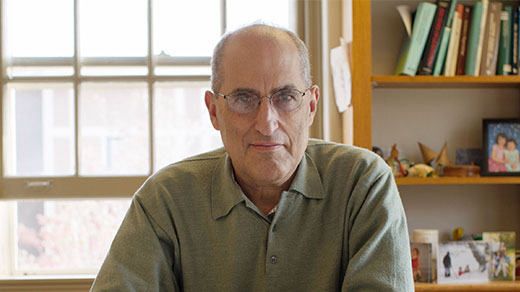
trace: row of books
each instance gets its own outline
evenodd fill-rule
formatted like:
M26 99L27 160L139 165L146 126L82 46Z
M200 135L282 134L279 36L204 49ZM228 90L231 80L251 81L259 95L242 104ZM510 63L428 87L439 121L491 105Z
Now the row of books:
M481 0L469 5L459 4L457 0L438 0L436 4L428 2L421 2L413 14L408 6L398 6L397 8L405 25L406 33L395 74L413 76L417 75L452 76L459 75L482 76L507 75L519 75L519 69L519 17L520 7L487 0Z

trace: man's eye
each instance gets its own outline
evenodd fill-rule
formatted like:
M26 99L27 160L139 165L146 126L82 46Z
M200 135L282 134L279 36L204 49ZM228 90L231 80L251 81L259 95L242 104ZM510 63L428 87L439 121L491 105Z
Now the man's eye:
M295 101L297 98L297 94L293 92L281 92L276 98L277 102L279 102L283 103Z
M253 102L255 99L255 95L247 93L240 93L233 95L233 98L234 102L242 104L247 104Z

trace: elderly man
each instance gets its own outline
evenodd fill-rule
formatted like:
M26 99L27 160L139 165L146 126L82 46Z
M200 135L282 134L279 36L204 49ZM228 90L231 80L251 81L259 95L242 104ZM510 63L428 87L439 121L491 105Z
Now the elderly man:
M414 291L406 221L402 205L390 169L374 154L363 149L309 139L309 128L315 116L319 94L318 87L311 84L307 48L292 32L264 25L252 25L226 35L216 47L212 62L212 91L206 92L205 101L213 126L220 131L225 148L176 162L154 174L137 192L91 291L314 291Z

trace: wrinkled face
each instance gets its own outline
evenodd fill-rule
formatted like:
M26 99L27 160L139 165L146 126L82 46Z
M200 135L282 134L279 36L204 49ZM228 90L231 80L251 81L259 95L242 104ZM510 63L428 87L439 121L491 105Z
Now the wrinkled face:
M232 111L223 97L206 92L206 102L213 125L220 132L225 147L230 156L238 181L257 186L280 186L290 181L306 149L309 133L309 128L314 118L318 96L317 86L307 90L301 75L300 64L296 47L287 37L252 34L246 32L231 38L224 52L223 67L223 81L219 93L228 94L238 90L247 90L255 92L260 96L269 96L281 88L295 88L301 91L306 91L302 104L292 112L279 111L264 98L256 110L246 114L237 113Z

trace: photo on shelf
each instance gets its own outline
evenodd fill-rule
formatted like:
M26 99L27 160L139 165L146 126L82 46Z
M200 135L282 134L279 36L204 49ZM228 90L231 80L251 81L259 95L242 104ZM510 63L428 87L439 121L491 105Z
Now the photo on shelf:
M439 284L444 284L448 283L453 284L484 283L489 282L488 271L488 267L490 255L488 243L483 241L453 241L439 244L439 249L437 261L437 280Z
M491 281L511 281L515 279L515 245L516 241L515 232L483 232L483 240L489 243L491 258L489 268L489 277Z
M411 242L411 253L413 274L414 282L428 283L432 283L432 268L433 264L432 251L432 243L427 243Z
M486 176L520 176L520 159L519 155L520 131L520 119L484 119L483 122L483 167L481 175Z
M516 250L515 270L515 275L516 281L520 281L520 250Z
M515 263L515 279L518 281L520 281L520 249L518 249L516 250Z

